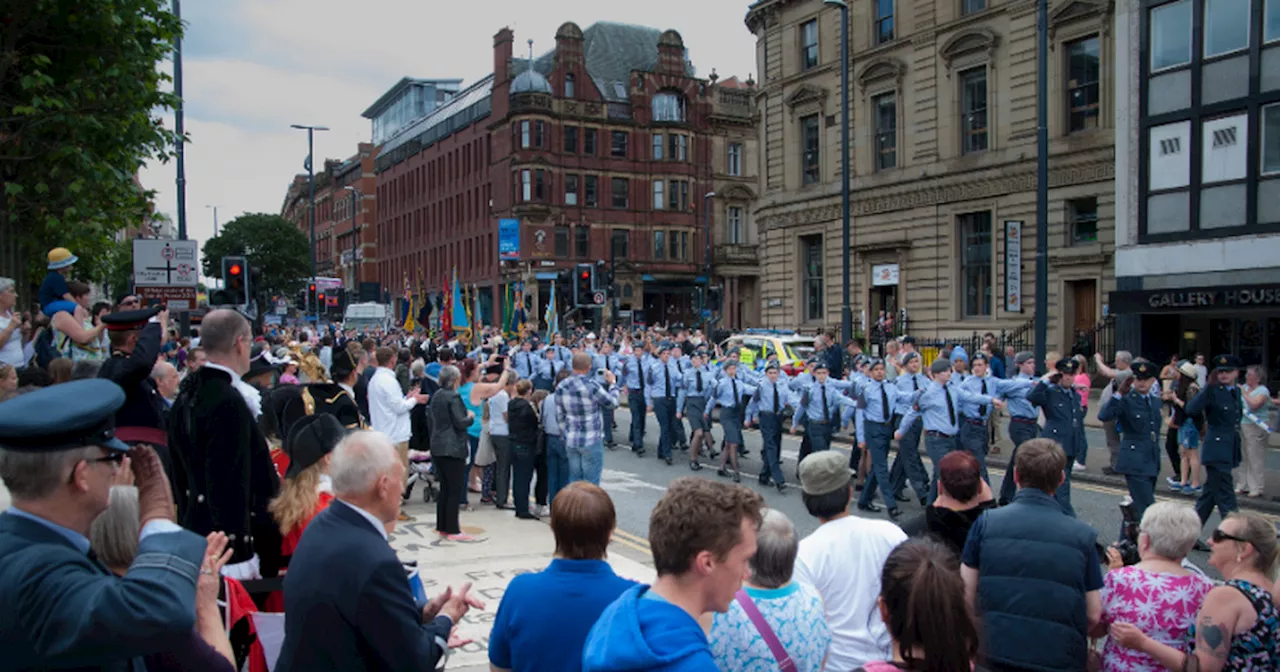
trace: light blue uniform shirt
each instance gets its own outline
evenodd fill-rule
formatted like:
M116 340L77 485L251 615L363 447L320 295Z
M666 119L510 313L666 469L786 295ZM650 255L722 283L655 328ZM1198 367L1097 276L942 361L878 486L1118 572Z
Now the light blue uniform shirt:
M1011 416L1035 422L1039 420L1039 412L1027 399L1027 395L1038 379L1030 375L1019 373L1007 381L1024 381L1023 385L1005 391L1003 395L1008 404L1007 410Z
M910 409L916 392L926 389L931 381L922 373L911 374L903 372L895 379L894 384L898 389L900 393L894 410L895 414L905 416Z
M646 381L646 395L648 404L652 405L653 399L667 396L667 376L669 373L670 383L670 395L673 401L677 400L682 382L682 377L675 361L669 360L664 364L658 357L648 366ZM681 413L681 408L676 410Z
M539 368L537 377L549 380L554 384L555 378L559 372L566 369L567 365L555 359L544 359L539 361Z
M932 381L920 396L915 405L903 418L901 427L909 427L917 416L923 416L924 430L938 432L953 436L957 434L961 420L960 410L962 403L986 404L990 405L993 401L992 397L978 394L972 394L959 387L945 386ZM947 400L949 394L952 400L951 407L955 412L954 419L951 416Z
M641 386L642 377L648 357L647 355L640 356L633 354L621 356L621 362L623 373L620 379L625 387L631 390L639 390Z
M892 416L899 403L899 397L904 395L895 384L887 380L880 382L869 379L859 387L859 394L862 401L862 410L866 419L876 422L891 422ZM883 407L886 397L888 401L888 408Z
M617 375L620 373L620 363L618 355L611 353L610 355L596 354L592 355L592 359L593 375L595 370L606 369Z
M545 397L541 405L541 418L544 431L547 435L562 436L559 420L556 414L555 394L553 393Z
M1012 391L1029 392L1037 380L1033 378L1021 379L1002 379L989 374L985 377L970 376L960 387L971 394L984 395L996 398L1007 398ZM964 417L986 421L990 416L993 407L989 404L974 403L966 400L961 404L961 412ZM985 382L985 392L983 388Z
M807 388L814 382L814 378L812 374L807 371L803 371L788 381L788 385L791 391L798 393Z
M700 367L686 366L682 379L682 383L678 396L677 407L682 413L686 400L690 397L705 399L710 393L716 379L714 372L705 364Z
M724 377L714 385L708 398L704 415L710 415L715 406L729 407L746 406L751 396L755 394L757 387L736 380Z
M797 396L790 388L789 382L784 374L779 371L779 377L776 383L769 381L767 377L760 382L748 405L747 418L753 421L758 418L760 413L772 413L779 412L786 407L794 408L797 401ZM775 392L777 407L775 411Z
M739 362L737 366L735 377L739 382L754 385L758 384L761 374L754 371L748 366L744 365ZM723 368L719 367L716 373L717 381L725 378L725 374Z
M797 410L797 414L806 417L809 422L841 422L843 408L856 408L856 402L851 398L845 395L844 391L852 387L850 382L828 378L825 385L819 385L815 380L807 389L807 400L803 392ZM826 409L823 408L823 391L825 389Z
M520 350L512 355L513 366L520 378L525 379L532 379L537 372L537 365L538 359L537 354L532 351L527 351Z

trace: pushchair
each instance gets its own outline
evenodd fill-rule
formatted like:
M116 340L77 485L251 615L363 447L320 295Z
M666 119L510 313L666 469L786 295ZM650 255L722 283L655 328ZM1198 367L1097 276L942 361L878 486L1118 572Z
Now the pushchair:
M420 483L422 487L422 497L424 503L432 503L438 495L438 491L434 476L434 470L431 459L430 453L421 451L409 450L409 466L407 482L403 497L403 501L407 502L411 499L414 487Z

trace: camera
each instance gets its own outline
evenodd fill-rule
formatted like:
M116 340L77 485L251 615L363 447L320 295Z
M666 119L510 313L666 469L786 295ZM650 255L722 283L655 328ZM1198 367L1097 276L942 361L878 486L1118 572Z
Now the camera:
M1132 501L1127 499L1118 504L1122 515L1121 538L1114 547L1119 551L1124 565L1129 566L1136 564L1140 561L1138 544L1139 528L1140 521L1137 516Z

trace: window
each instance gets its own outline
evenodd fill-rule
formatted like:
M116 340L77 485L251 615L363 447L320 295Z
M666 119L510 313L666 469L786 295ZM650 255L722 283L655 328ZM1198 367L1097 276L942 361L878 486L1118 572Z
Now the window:
M991 316L992 281L992 229L990 212L978 212L958 216L961 248L962 317L966 318Z
M690 238L690 234L687 232L680 232L680 258L686 261L690 261L690 244L689 246Z
M625 131L611 131L611 156L618 158L626 158L628 146L628 133Z
M596 155L597 129L593 128L584 128L583 135L583 154L590 156Z
M876 0L875 43L879 44L893 40L894 35L894 0Z
M1067 70L1068 132L1073 132L1097 128L1099 121L1099 38L1093 36L1067 43Z
M684 180L671 180L668 186L669 194L669 208L672 210L683 211L688 209L688 192L689 182Z
M1191 47L1192 13L1191 0L1179 0L1174 2L1151 9L1149 22L1150 36L1151 71L1155 71L1187 64L1191 62Z
M1273 104L1261 108L1261 132L1262 138L1261 161L1261 172L1265 174L1280 172L1280 104Z
M669 134L668 159L674 161L688 161L688 136L680 134Z
M818 27L816 19L803 23L801 27L802 39L802 52L801 56L802 70L806 70L815 67L818 63Z
M569 255L569 227L565 226L556 226L554 232L554 248L555 256L559 258L567 258Z
M629 206L629 180L625 178L611 178L612 208L625 209Z
M543 121L536 121L534 128L535 132L534 137L534 146L540 148L545 147L544 139L545 125Z
M531 125L529 121L525 120L520 122L520 148L529 148L531 140Z
M565 194L564 201L565 205L578 205L579 178L578 175L565 175Z
M653 260L664 260L666 249L666 244L665 231L658 230L653 232Z
M584 258L590 256L589 246L590 232L588 227L584 226L577 226L574 231L574 235L575 257Z
M820 180L819 160L820 154L819 120L818 115L814 114L801 119L802 151L802 183L806 185L816 183Z
M1097 241L1098 236L1097 198L1083 198L1068 201L1068 218L1072 244L1092 243Z
M665 208L664 188L665 184L663 180L659 179L655 179L653 182L653 209L660 210Z
M611 258L616 259L620 258L624 259L629 256L629 231L622 229L614 229L611 233Z
M572 126L566 126L564 129L564 152L572 154L577 153L578 149L578 127Z
M574 74L570 73L564 76L564 97L569 98L575 97L575 78Z
M545 195L546 171L539 169L534 171L534 194L535 200L540 202L545 200Z
M730 143L728 146L728 174L732 176L742 176L742 151L743 147L741 143Z
M532 178L531 171L527 169L521 171L521 186L522 201L527 202L531 201L533 197L532 186Z
M662 92L654 95L651 102L652 122L686 122L686 105L684 95L674 92Z
M875 123L875 167L876 171L896 168L896 92L890 92L875 96L872 101Z
M669 250L668 258L673 261L681 260L680 251L679 233L675 231L668 232Z
M985 66L960 72L961 92L962 153L966 154L987 150L987 83Z
M742 219L742 208L738 206L730 206L727 211L728 231L728 242L731 244L740 244L744 242Z
M587 207L597 207L598 201L598 177L594 175L586 175L584 182L584 205Z
M1269 42L1280 38L1280 0L1265 0L1264 13L1264 32L1263 36L1264 42Z
M1251 5L1250 0L1203 0L1204 26L1204 57L1208 58L1247 48L1249 44L1249 34Z
M659 133L652 136L652 159L658 161L663 159L663 146L664 138L663 134Z
M803 306L803 317L805 321L811 321L822 320L824 316L824 291L823 287L824 277L822 239L820 235L800 237L801 252L800 257L804 264L802 293L804 301Z
M961 15L968 15L984 10L986 7L986 0L961 0Z

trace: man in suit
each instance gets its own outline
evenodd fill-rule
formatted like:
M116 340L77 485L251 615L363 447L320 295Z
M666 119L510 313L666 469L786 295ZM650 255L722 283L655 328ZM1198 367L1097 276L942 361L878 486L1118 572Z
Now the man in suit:
M122 388L126 395L125 403L115 416L117 438L130 445L145 443L154 447L166 469L166 474L172 474L172 462L167 447L166 418L168 406L151 375L159 357L161 347L168 329L168 312L157 306L143 310L118 311L104 316L100 319L106 326L111 346L111 355L100 368L98 377L112 381Z
M50 387L0 404L0 476L12 495L12 507L0 515L0 605L0 651L4 651L4 669L71 669L146 672L142 657L162 651L188 636L194 626L196 581L205 561L205 539L174 524L172 495L160 459L149 445L130 449L114 435L114 417L127 398L119 386L104 379L88 379ZM92 553L88 536L92 521L107 508L110 492L127 454L133 459L142 528L135 561L122 578L115 577Z
M402 564L386 540L399 515L405 470L394 445L383 433L358 430L342 441L333 451L329 470L337 499L308 525L291 560L284 584L286 623L285 639L275 670L279 672L316 672L358 670L435 670L452 648L466 643L451 636L452 630L470 608L484 609L484 605L469 594L470 583L457 592L449 589L429 602L416 604Z

